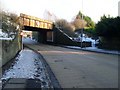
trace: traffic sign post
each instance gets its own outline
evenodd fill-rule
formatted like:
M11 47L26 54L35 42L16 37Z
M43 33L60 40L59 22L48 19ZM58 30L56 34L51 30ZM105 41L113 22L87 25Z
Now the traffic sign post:
M23 42L22 38L24 34L23 32L20 32L21 42L22 46L21 44L22 48L23 51Z

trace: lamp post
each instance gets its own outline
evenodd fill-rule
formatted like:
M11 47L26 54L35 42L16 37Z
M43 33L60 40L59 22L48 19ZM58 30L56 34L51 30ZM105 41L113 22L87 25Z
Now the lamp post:
M118 3L118 15L120 18L120 0Z
M83 24L83 13L82 16L82 23L81 36L81 49L83 46L82 40L83 38L83 27L84 29ZM83 0L82 1L82 14L83 12Z

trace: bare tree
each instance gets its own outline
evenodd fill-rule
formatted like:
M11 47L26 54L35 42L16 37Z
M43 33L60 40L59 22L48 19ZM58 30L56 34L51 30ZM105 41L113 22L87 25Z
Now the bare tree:
M58 28L63 29L65 28L68 23L65 19L60 19L56 21L55 24Z
M20 25L19 18L16 14L3 11L2 10L1 16L2 14L2 30L3 32L8 34L8 37L11 37L11 34L13 34L17 33L20 28L21 27L23 26Z
M75 29L81 29L85 27L87 23L86 21L78 18L76 18L72 23L75 27Z
M74 31L75 29L74 25L73 25L65 20L66 19L59 19L61 20L57 20L55 23L55 25L65 33L72 37L72 36L76 36L75 35Z

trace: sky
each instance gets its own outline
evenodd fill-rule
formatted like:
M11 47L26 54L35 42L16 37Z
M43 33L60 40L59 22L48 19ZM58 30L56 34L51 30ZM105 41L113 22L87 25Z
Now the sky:
M101 19L99 18L105 14L106 15L110 14L109 15L114 17L118 16L118 3L120 0L0 0L0 4L2 7L2 9L19 14L22 13L34 16L41 18L44 18L44 14L45 10L49 11L49 12L53 13L58 17L64 19L68 20L66 21L71 21L78 13L80 11L85 15L89 16L90 17L91 17L94 22L97 22Z

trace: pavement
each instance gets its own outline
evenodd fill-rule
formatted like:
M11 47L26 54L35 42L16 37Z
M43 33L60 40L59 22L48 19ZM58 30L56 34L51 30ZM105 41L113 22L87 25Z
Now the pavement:
M114 50L110 50L100 49L96 47L84 47L84 48L73 46L61 46L63 47L72 49L81 50L94 52L107 54L120 55L120 51Z
M1 81L0 83L1 87L0 85L0 90L1 90L2 87L2 90L15 90L19 89L21 90L38 89L40 90L46 88L51 88L49 89L53 90L53 88L60 88L60 86L58 82L52 72L48 66L45 62L42 61L45 61L42 56L34 51L29 49L29 48L24 47L23 51L22 49L21 51L14 60L14 63L9 63L11 64L10 68L5 70L5 71L0 79Z
M118 88L118 55L110 54L99 53L86 51L81 50L77 50L55 46L41 44L27 45L27 44L25 45L32 49L33 49L40 53L44 58L48 64L55 75L62 88Z

